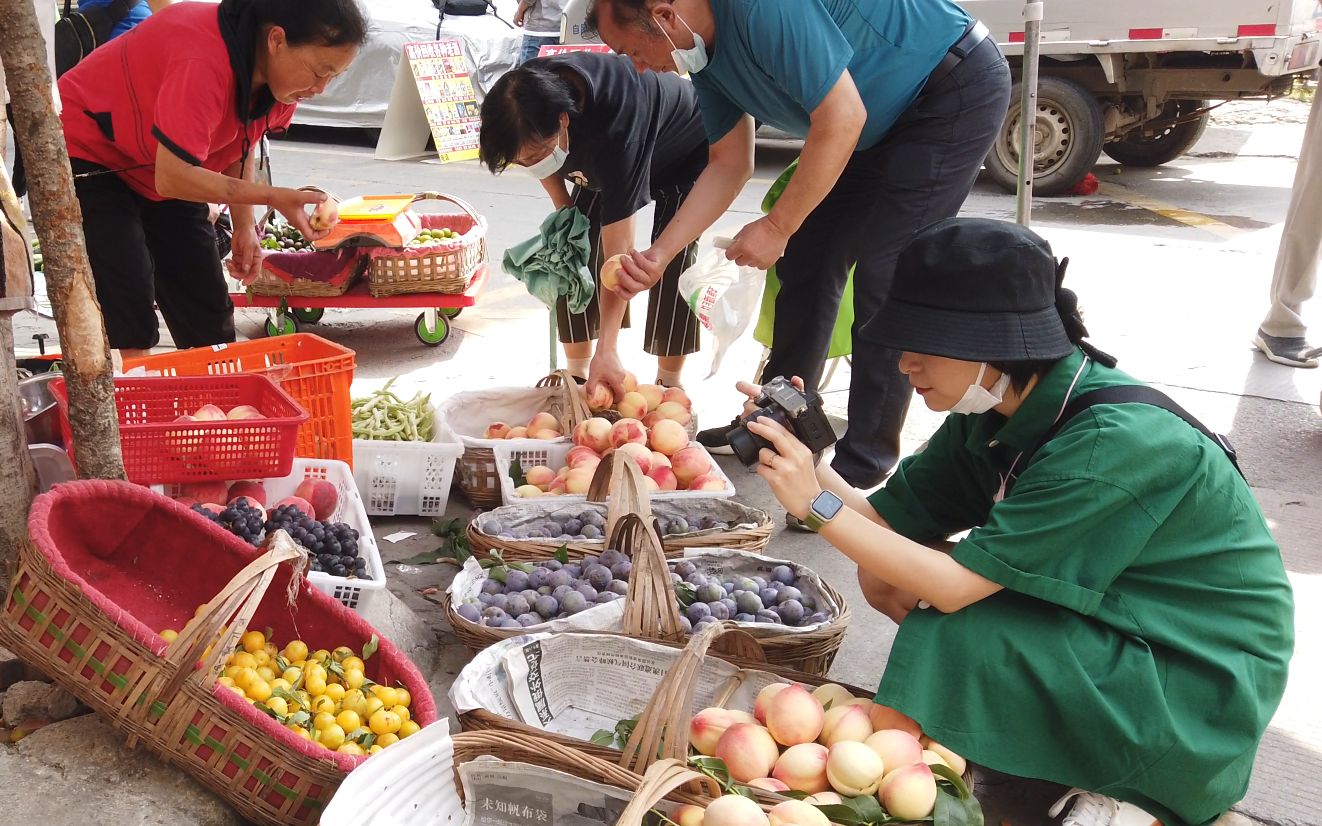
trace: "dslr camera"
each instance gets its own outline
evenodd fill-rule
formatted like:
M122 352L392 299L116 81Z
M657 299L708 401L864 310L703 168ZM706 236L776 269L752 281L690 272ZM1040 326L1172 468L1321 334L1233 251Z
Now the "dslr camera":
M761 394L753 403L759 408L739 419L737 426L728 433L727 438L734 455L748 467L758 464L760 449L765 448L775 449L767 440L750 432L746 426L749 422L763 418L775 421L790 431L816 455L837 441L834 431L823 409L821 397L812 390L801 391L783 377L777 377L763 385Z

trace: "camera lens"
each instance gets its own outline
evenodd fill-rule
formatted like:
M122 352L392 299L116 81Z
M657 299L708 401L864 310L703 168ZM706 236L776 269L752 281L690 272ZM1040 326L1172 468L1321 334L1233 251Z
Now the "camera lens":
M750 468L759 462L759 456L761 448L771 448L771 444L765 439L750 432L746 427L747 423L764 417L776 420L784 417L775 415L777 411L769 411L765 409L759 409L741 419L740 426L726 434L731 449L735 456L744 464Z

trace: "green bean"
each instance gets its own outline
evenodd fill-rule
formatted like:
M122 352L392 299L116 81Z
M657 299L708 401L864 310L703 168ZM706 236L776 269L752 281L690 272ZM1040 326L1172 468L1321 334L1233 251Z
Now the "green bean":
M434 412L430 402L430 394L417 393L407 401L389 389L395 379L391 379L385 386L365 397L351 401L351 420L354 438L390 441L430 441L434 431Z

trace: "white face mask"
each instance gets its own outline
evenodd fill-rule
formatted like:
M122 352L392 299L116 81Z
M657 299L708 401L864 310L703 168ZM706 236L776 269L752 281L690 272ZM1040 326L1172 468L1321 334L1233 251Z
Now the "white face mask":
M557 141L550 154L534 164L523 167L526 172L539 180L549 178L561 169L567 159L567 150L560 147L557 135Z
M960 400L950 408L950 412L968 415L984 413L992 409L1003 400L1004 394L1010 383L1009 374L1002 374L990 390L982 387L981 382L988 366L986 363L982 363L976 379L968 388Z
M708 64L708 56L703 38L691 29L683 18L676 14L681 23L688 29L694 40L694 46L688 49L679 49L662 27L662 32L672 47L672 60L679 74L695 74L702 71Z

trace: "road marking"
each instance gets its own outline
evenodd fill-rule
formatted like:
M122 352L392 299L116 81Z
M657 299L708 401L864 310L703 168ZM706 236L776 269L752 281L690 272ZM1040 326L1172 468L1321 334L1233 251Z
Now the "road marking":
M1120 201L1194 228L1206 231L1224 240L1236 240L1243 236L1245 231L1207 215L1182 208L1176 205L1143 195L1111 183L1101 182L1097 192L1113 200Z

